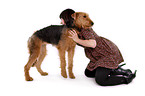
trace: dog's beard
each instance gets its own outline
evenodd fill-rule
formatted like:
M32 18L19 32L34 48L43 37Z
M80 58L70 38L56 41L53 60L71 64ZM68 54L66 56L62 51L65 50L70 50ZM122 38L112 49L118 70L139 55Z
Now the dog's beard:
M87 29L89 29L93 27L91 26L86 26L82 25L82 28Z

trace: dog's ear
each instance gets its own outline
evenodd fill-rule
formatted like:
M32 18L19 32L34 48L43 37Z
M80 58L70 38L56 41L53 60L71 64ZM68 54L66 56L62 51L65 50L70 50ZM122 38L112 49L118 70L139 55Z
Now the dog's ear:
M74 13L70 16L75 20L77 18L78 14L79 13Z

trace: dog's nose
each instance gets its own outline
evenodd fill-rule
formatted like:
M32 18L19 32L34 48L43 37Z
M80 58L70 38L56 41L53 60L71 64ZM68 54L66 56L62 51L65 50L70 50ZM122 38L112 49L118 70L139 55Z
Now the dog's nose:
M93 21L91 24L92 25L94 25Z

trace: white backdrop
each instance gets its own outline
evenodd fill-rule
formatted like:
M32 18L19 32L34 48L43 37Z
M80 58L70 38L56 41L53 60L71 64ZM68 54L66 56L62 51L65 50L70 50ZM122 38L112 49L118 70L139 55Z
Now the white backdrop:
M143 92L145 83L144 84L145 78L144 80L145 66L144 62L145 56L145 42L144 44L145 38L145 1L143 0L72 0L28 0L1 0L0 3L0 45L1 43L0 52L1 59L0 76L1 76L0 83L1 92L0 93L1 96L8 96L12 95L19 96L30 96L34 95L47 96L51 95L56 96L73 96L78 95L85 96L90 95L101 95L103 96L108 94L116 96L117 95L121 96L126 94L133 95L138 95L138 93L145 94L145 92ZM71 8L77 11L87 12L95 23L93 28L97 34L107 38L114 42L120 49L127 64L124 68L129 68L133 71L137 68L137 76L131 84L127 85L123 85L108 87L102 87L96 84L94 79L88 78L84 76L84 71L89 61L85 56L83 48L77 46L75 51L74 64L74 73L77 79L65 79L60 76L60 63L57 50L54 46L50 45L47 46L48 54L43 62L42 67L43 70L49 73L49 75L44 77L40 75L37 71L35 67L30 69L30 74L35 80L31 82L26 82L24 76L24 66L27 62L29 56L27 46L27 40L33 33L35 31L52 24L60 24L59 14L66 8Z

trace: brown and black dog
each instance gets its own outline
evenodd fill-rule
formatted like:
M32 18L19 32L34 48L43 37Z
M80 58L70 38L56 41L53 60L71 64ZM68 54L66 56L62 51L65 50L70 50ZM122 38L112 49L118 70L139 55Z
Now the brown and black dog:
M34 79L29 75L29 71L32 66L35 66L40 74L44 76L49 74L47 72L43 72L41 68L41 64L46 55L46 44L51 44L55 45L59 52L59 54L61 65L60 63L61 71L61 75L65 78L67 78L66 67L65 54L67 50L68 54L68 67L69 77L73 79L75 77L72 71L73 66L73 62L74 52L76 44L72 39L67 36L69 36L69 32L68 31L72 29L70 28L68 28L64 25L52 25L35 32L29 39L28 42L28 46L29 52L30 54L29 59L27 63L24 68L25 76L26 81L31 81ZM75 27L73 29L77 31L77 33L79 33L78 29L91 27L93 24L92 20L89 18L88 14L81 12L77 12L71 15L74 19L74 23Z

